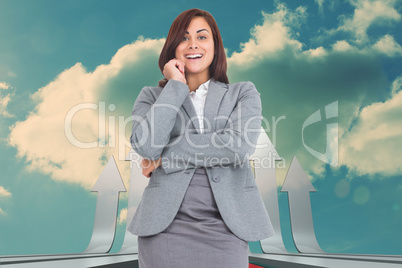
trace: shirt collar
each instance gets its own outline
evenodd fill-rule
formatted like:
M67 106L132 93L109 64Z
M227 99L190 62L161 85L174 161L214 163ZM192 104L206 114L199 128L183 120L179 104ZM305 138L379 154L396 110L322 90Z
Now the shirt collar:
M205 87L202 87L206 90L208 90L211 79L210 79L207 81L203 84L201 84Z
M199 91L207 91L211 80L210 78L209 80L199 86L199 88L195 91L190 92L190 94L194 94Z

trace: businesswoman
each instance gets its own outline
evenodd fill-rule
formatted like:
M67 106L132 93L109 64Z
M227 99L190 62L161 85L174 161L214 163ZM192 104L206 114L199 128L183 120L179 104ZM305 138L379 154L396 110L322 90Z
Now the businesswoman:
M133 148L143 159L141 163L144 175L150 179L134 216L127 229L138 237L139 268L188 268L244 268L248 267L248 241L257 241L273 235L273 229L256 184L249 161L249 156L253 154L261 127L261 107L260 94L251 82L229 83L226 73L227 66L225 54L218 26L210 13L197 9L190 9L181 13L172 24L159 59L159 66L165 78L159 82L159 87L144 87L136 99L133 109L133 126L130 140Z

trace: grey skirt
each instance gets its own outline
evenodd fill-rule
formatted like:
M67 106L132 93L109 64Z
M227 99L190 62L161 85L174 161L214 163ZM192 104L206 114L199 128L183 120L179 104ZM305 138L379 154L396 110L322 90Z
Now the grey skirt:
M138 236L138 259L140 268L248 268L248 242L241 239L233 234L224 222L220 214L214 198L206 172L204 168L199 168L195 171L178 212L171 224L162 232L152 236Z

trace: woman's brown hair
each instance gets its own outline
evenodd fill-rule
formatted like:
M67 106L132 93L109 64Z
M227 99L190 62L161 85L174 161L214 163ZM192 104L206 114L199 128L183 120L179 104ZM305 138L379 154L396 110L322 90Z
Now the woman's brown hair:
M214 42L214 58L209 68L210 77L225 83L229 83L227 75L227 61L219 29L215 20L209 12L198 9L190 9L179 14L172 24L159 58L159 67L162 73L166 63L175 57L175 52L177 47L181 42L192 19L197 16L205 19L209 25L212 31ZM159 81L159 86L164 87L168 81L165 77L164 79Z

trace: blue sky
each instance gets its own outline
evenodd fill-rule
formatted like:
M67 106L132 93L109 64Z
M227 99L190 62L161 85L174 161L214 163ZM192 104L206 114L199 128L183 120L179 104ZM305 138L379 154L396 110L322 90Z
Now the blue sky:
M144 85L156 85L161 76L157 63L159 53L172 21L181 11L195 7L210 11L219 25L228 58L228 74L230 82L252 81L261 94L264 115L270 127L267 132L284 162L276 171L279 191L292 158L295 154L318 192L310 194L315 229L318 242L325 251L334 253L401 254L400 242L402 238L402 173L400 152L402 148L402 30L402 2L397 0L379 1L369 0L261 1L184 1L64 1L21 1L1 0L0 5L0 214L0 255L68 253L80 252L86 248L91 236L97 196L90 191L110 156L114 155L127 189L130 166L123 159L129 148L130 123L118 129L119 116L123 121L129 117L136 97ZM82 111L72 119L72 132L80 141L106 143L102 146L87 149L76 147L66 135L64 121L72 107L85 102L105 105L105 114L92 110ZM306 149L306 145L321 153L326 152L326 124L338 123L338 146L332 140L329 144L329 158L338 160L335 167L316 158ZM324 107L338 100L338 116L317 123L305 129L303 144L302 135L303 122L318 109L324 119ZM286 193L279 193L281 220L286 247L293 252ZM116 249L124 233L127 194L121 193ZM116 124L114 133L107 128L99 135L99 121L109 126L112 117ZM277 123L275 132L272 128L275 119Z

